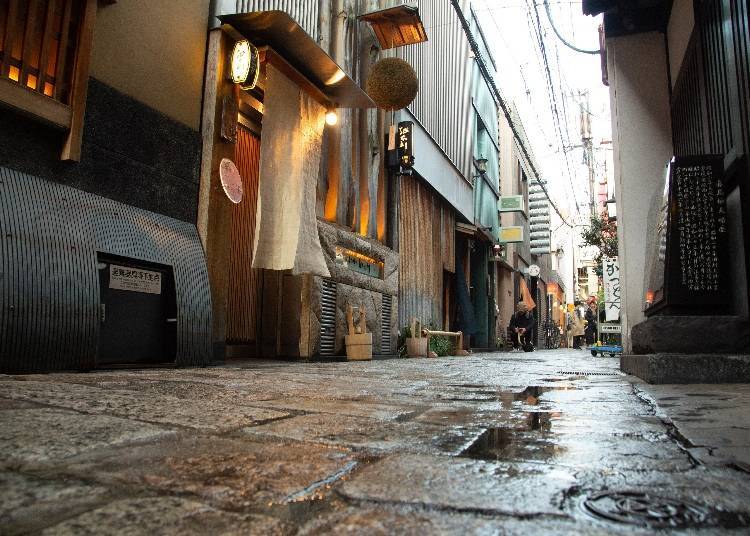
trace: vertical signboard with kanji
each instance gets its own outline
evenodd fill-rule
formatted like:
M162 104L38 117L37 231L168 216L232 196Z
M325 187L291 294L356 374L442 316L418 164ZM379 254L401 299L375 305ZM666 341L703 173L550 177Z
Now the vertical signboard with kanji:
M726 202L723 179L723 157L719 155L677 157L671 162L668 188L664 282L663 297L651 305L646 311L647 315L662 309L685 313L696 312L722 311L728 300L727 250L728 244L728 228Z
M605 309L606 321L615 321L619 320L621 305L621 293L618 257L603 257L604 303Z
M396 140L398 153L399 163L402 168L408 169L413 167L414 161L412 142L413 122L411 121L403 121L398 123L397 139Z

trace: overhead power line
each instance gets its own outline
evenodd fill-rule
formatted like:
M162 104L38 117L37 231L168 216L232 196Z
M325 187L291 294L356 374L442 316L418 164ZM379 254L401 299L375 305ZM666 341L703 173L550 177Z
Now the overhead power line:
M569 48L577 52L586 54L599 55L600 51L599 49L595 50L588 50L577 47L565 39L558 30L554 23L551 13L550 7L549 0L544 0L544 4L547 16L551 27L558 39ZM536 3L535 8L536 10Z
M579 214L578 204L576 190L573 184L573 175L570 164L569 156L565 150L566 142L566 135L568 131L567 122L565 124L565 135L563 132L562 124L558 107L557 96L548 61L537 5L532 2L535 17L533 16L530 9L527 14L536 37L542 60L542 66L545 73L546 82L550 96L549 103L553 121L559 136L564 159L568 176L568 181L570 186L576 213Z
M541 179L541 175L537 169L525 145L525 141L516 125L511 113L510 109L501 94L495 83L494 78L489 71L484 61L481 50L473 36L471 29L463 13L457 0L451 0L451 3L460 21L482 75L490 87L495 101L501 109L528 164L537 179ZM563 216L550 196L545 186L541 181L537 181L549 202L564 224L572 229L574 227Z

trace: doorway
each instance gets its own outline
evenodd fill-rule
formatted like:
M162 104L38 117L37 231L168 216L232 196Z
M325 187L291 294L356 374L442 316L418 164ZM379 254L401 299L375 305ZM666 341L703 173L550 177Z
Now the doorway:
M99 314L100 328L97 366L121 364L162 364L175 362L177 323L175 283L171 267L129 258L98 253L97 265L100 287L100 304Z
M250 357L259 355L260 312L263 292L263 271L252 268L258 198L260 149L260 138L240 122L237 129L237 141L235 147L235 162L242 178L243 192L242 202L232 206L230 241L230 259L228 284L227 327L226 337L229 357Z

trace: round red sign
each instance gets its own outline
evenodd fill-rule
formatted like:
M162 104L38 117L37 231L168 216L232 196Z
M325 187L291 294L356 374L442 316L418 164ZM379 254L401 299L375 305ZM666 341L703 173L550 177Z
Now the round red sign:
M243 195L243 187L240 173L236 165L230 160L224 157L220 164L220 178L223 189L228 198L236 204L241 202Z

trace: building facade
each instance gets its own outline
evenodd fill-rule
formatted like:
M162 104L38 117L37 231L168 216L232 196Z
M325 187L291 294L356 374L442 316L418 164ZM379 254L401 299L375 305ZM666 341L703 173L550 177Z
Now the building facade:
M718 253L733 260L721 268L720 279L729 291L722 311L734 334L729 338L746 349L748 305L748 252L750 191L748 159L750 83L748 76L750 30L746 3L738 0L674 0L616 10L615 2L584 2L584 14L604 13L606 65L605 79L610 87L613 129L614 160L621 276L624 281L623 331L626 351L650 352L658 347L652 342L633 343L635 325L644 325L646 300L645 270L650 258L646 246L656 224L643 225L653 201L663 193L666 164L674 157L717 155L722 159L720 189L727 213L721 223L728 233L727 245ZM677 325L664 340L663 351L676 350L687 337ZM711 325L711 317L682 323L695 331L699 322ZM648 323L668 321L663 316Z
M124 363L198 365L210 362L211 299L204 254L195 226L199 185L201 100L209 0L189 0L177 11L164 4L81 0L27 2L14 0L0 4L0 175L0 210L2 279L0 283L0 370L13 372L89 368Z

